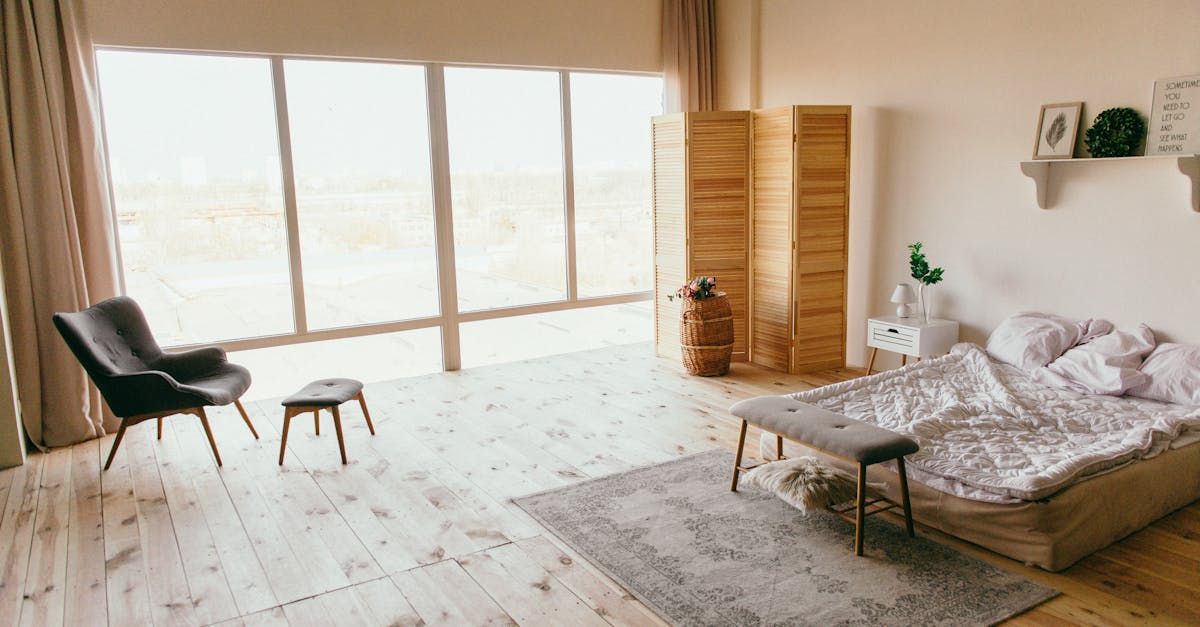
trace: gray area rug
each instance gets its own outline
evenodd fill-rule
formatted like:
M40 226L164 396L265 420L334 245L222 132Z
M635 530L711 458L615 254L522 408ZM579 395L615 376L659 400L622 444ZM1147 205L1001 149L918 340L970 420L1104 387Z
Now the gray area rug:
M1058 592L921 537L909 539L902 528L882 520L867 519L865 556L856 559L852 552L853 526L825 511L805 517L775 497L748 487L729 492L732 453L716 450L516 499L518 505L667 619L680 625L990 625L1056 596Z

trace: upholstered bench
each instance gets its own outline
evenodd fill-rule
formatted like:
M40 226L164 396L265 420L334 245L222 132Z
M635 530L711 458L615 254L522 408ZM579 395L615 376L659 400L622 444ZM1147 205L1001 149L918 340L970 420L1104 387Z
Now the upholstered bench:
M865 517L897 507L896 503L880 496L869 501L866 494L867 466L892 460L896 461L906 528L910 538L914 534L904 457L919 450L918 444L912 439L883 428L783 396L764 396L741 401L730 408L731 413L741 419L740 433L734 465L731 490L736 491L740 472L755 468L741 466L748 425L752 424L776 435L777 458L783 460L783 439L788 438L835 457L857 463L857 494L855 507L840 509L830 506L831 511L855 524L854 555L862 555ZM856 512L852 520L848 514L852 509Z
M318 380L308 384L294 394L284 399L281 403L284 407L284 419L279 458L279 465L283 464L291 418L309 412L313 412L316 435L320 434L319 412L323 409L330 410L333 417L342 463L347 464L347 458L339 409L340 405L350 400L357 400L361 408L371 435L376 433L362 392L363 386L362 382L352 379L335 378Z

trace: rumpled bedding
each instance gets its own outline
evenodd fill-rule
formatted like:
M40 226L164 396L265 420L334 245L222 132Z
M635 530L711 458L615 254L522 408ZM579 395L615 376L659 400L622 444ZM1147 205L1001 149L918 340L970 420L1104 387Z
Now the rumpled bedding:
M1200 408L1127 397L1089 395L1039 384L1019 368L991 360L983 349L973 344L957 344L949 355L881 373L788 396L916 438L921 449L908 458L911 477L936 489L965 498L1000 503L1042 499L1088 477L1161 453L1175 442L1193 442L1200 431Z

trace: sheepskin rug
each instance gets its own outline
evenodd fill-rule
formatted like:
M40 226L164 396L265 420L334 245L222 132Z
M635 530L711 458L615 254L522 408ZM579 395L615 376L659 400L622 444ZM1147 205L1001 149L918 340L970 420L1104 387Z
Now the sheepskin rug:
M744 475L744 483L771 492L806 515L811 511L854 500L857 492L855 477L826 465L812 456L802 456L762 464ZM868 488L882 489L881 485L869 483Z

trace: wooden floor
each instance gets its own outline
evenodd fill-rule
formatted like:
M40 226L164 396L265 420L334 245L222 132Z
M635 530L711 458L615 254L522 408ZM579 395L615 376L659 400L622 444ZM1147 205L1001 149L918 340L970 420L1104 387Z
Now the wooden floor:
M112 437L32 457L23 467L0 471L0 623L33 625L304 624L662 624L654 614L509 503L512 497L734 443L737 433L725 409L737 399L815 386L856 375L851 370L793 377L738 364L728 378L688 378L670 361L653 358L647 346L637 345L367 386L366 393L379 434L371 438L354 404L343 407L350 464L342 467L327 413L320 438L313 435L311 420L294 420L285 467L276 466L282 411L271 402L248 406L263 440L255 442L232 407L210 413L225 465L217 469L194 417L169 418L163 441L155 441L153 421L132 428L110 472L99 472ZM1034 570L923 528L919 532L1060 589L1065 594L1012 621L1017 624L1200 623L1200 505L1194 504L1059 575Z

